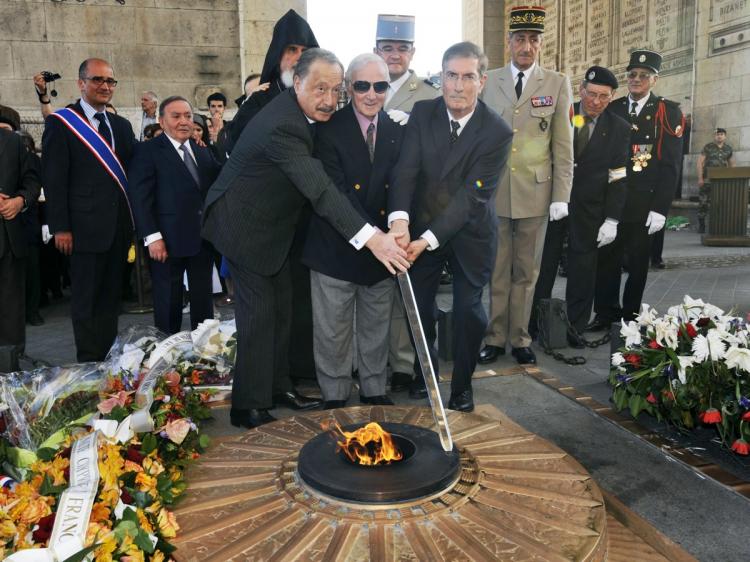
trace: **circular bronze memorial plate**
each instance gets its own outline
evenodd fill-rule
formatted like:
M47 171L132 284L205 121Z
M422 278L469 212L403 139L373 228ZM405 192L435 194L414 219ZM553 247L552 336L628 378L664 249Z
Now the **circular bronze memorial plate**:
M431 428L434 422L429 408L373 406L309 413L283 419L232 438L221 439L188 471L189 490L175 512L181 529L175 542L178 548L173 557L178 561L260 561L409 560L600 561L606 559L606 515L601 492L582 466L565 452L500 415L489 418L474 414L449 413L450 426L459 455L461 474L438 493L407 502L367 504L337 500L314 491L300 479L296 466L301 447L321 433L321 425L332 417L342 426L377 421Z

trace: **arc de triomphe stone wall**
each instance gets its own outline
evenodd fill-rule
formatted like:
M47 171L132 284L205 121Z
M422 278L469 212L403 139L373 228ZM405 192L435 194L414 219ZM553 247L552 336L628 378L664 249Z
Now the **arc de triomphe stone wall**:
M276 20L290 8L306 15L306 0L126 0L123 6L114 0L61 1L45 0L1 0L0 5L0 103L20 110L25 125L37 138L41 136L41 116L31 80L33 75L42 70L56 71L64 77L55 84L59 95L52 101L57 108L79 98L76 81L79 62L88 57L103 57L112 63L119 83L113 101L119 112L129 118L140 111L140 92L153 89L161 98L171 95L183 95L199 109L205 109L205 98L212 91L222 91L230 101L242 94L242 80L247 73L260 71Z
M683 196L695 195L697 191L695 179L695 158L705 144L711 141L713 130L718 126L726 128L739 165L750 163L750 0L545 0L540 3L547 9L546 31L541 56L542 65L569 74L576 90L587 67L594 64L606 66L614 71L623 85L630 51L640 48L648 48L660 52L664 58L661 75L654 92L681 103L684 114L692 114L693 122L689 156L685 160ZM512 6L529 2L504 2L497 0L464 0L464 37L483 45L490 59L491 69L507 63L506 36L508 14ZM626 94L626 88L622 86L617 95Z

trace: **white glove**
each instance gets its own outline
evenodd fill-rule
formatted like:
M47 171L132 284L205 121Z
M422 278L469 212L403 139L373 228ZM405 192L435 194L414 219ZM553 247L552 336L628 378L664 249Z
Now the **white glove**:
M53 236L50 232L49 227L46 223L44 226L43 224L41 228L42 240L44 244L47 244L53 237Z
M387 110L387 115L396 123L404 127L407 123L409 118L409 114L403 111L395 109Z
M597 235L598 249L613 242L617 234L617 228L618 222L612 219L606 219L604 223L601 225Z
M663 215L653 211L650 211L647 218L645 225L648 229L648 234L651 235L657 232L663 228L667 218Z
M555 221L559 220L568 216L568 203L564 202L554 202L550 204L549 213L550 221Z

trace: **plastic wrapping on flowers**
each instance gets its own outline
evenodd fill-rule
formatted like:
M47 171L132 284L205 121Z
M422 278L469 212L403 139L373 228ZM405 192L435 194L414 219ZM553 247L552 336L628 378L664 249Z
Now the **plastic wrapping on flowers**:
M622 323L621 335L626 345L612 356L609 380L613 388L613 401L618 410L628 409L634 418L644 412L673 424L682 431L688 431L701 424L715 427L724 445L739 454L748 454L747 444L750 440L750 336L745 319L727 313L715 306L686 296L682 305L671 307L663 317L655 310L644 304L640 314L635 320Z
M208 403L214 391L197 387L195 372L199 364L208 373L231 373L232 351L225 345L234 338L232 326L211 325L204 330L205 343L195 350L190 332L168 337L152 328L132 328L120 334L104 363L13 374L0 384L6 420L11 420L0 443L1 481L0 494L0 559L19 550L53 548L55 513L70 482L72 444L97 429L99 478L85 536L80 540L93 560L168 560L173 549L169 542L180 529L170 507L188 488L183 476L186 466L208 447L208 437L200 433L200 423L211 416ZM18 446L29 447L29 456L17 455ZM39 441L52 431L57 439Z

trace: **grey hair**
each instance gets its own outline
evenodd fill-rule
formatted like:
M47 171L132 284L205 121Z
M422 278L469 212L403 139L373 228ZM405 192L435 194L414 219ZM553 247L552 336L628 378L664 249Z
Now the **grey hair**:
M478 62L478 68L480 76L485 74L488 64L488 59L479 46L469 41L465 41L453 45L445 51L442 60L442 68L445 69L445 66L448 61L455 58L475 58Z
M145 91L141 94L148 97L149 97L150 100L158 103L159 101L158 97L156 93L152 91Z
M293 76L304 80L309 73L311 66L319 60L331 65L336 65L340 68L342 75L344 72L344 68L342 64L333 52L319 48L312 48L304 51L297 62L294 68Z
M379 56L372 53L364 53L359 55L358 55L350 62L346 72L346 76L345 76L347 83L351 83L353 74L369 64L377 64L383 73L386 81L389 81L389 74L388 67L384 60Z
M163 100L159 106L159 116L162 117L164 116L166 107L172 103L178 101L182 101L188 104L188 105L193 112L192 104L185 98L181 96L176 95L174 96L170 96Z

